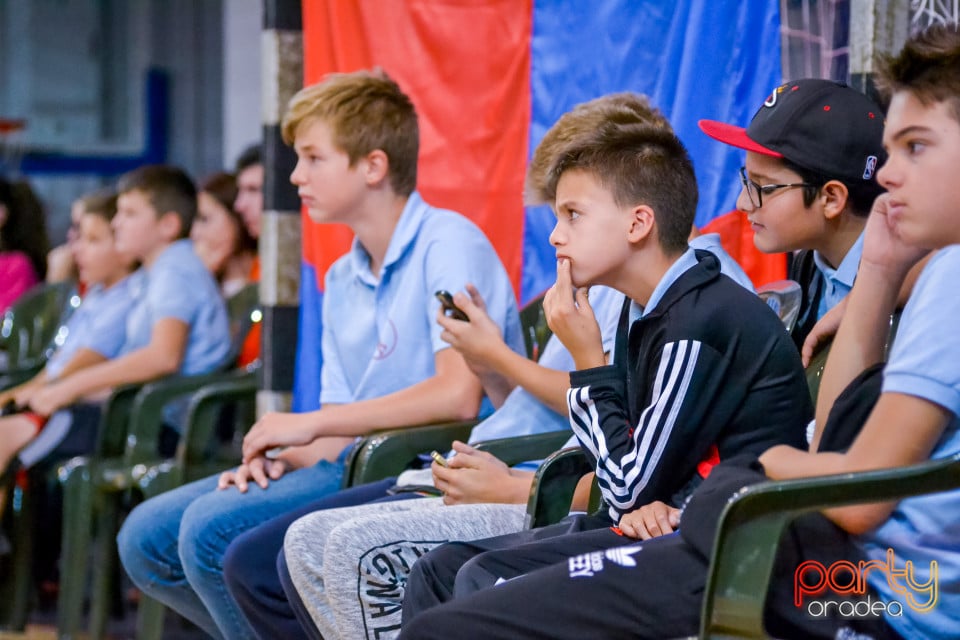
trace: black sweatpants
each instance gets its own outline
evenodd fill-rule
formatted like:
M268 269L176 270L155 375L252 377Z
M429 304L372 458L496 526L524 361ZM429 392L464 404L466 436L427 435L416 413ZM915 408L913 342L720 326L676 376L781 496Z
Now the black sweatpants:
M580 553L564 560L496 585L432 608L408 620L405 600L402 639L487 638L491 639L540 638L561 639L606 638L670 638L696 634L706 572L706 562L677 533L646 542L630 541L607 528L562 537L553 542L569 541ZM550 544L556 550L560 545Z
M575 517L545 528L471 542L446 544L428 553L413 566L404 598L402 639L455 637L462 638L572 638L595 637L622 638L671 638L697 634L712 543L697 544L710 527L696 528L699 535L676 533L640 543L616 533L602 517ZM813 618L793 603L794 572L803 560L818 560L826 566L841 560L856 563L864 557L852 538L817 512L798 517L781 538L766 604L765 627L778 638L834 638L842 626L864 635L847 637L886 639L898 637L882 619ZM700 524L693 513L685 513L684 525Z
M404 624L415 615L457 597L462 597L523 574L552 565L584 550L583 544L594 544L603 539L604 548L621 545L630 540L611 532L611 520L603 516L569 516L555 525L475 541L446 543L426 554L414 564L408 577L403 603L402 618ZM580 535L599 531L599 535L584 539Z

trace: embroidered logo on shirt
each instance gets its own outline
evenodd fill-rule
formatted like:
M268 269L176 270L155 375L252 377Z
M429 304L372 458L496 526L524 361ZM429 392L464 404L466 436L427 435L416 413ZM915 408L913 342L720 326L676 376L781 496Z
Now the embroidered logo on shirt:
M387 325L389 330L389 334L384 342L382 335L376 347L373 360L383 360L390 356L396 348L398 340L398 332L396 327L391 319L387 319Z

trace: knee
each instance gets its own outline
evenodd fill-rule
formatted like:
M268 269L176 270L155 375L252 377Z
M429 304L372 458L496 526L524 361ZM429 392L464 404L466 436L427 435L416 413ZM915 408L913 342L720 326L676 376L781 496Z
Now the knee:
M133 510L125 520L117 536L117 545L119 557L126 571L135 582L140 582L139 578L153 573L149 567L166 563L166 559L161 556L160 548L164 545L154 537L159 533L156 524L156 515L148 502L140 505Z
M460 542L448 542L432 550L421 558L414 564L414 568L424 577L444 583L451 583L458 569L465 560L473 555L467 552L467 545Z
M404 599L404 622L408 615L415 615L422 610L450 599L457 570L460 564L463 553L458 542L443 544L420 558L412 565L406 584Z
M179 557L188 575L196 568L207 568L218 572L222 570L223 555L230 541L223 533L223 522L224 514L220 513L204 504L207 501L201 498L194 501L184 512L179 529L178 546Z
M459 598L482 589L494 583L490 573L485 567L485 552L473 557L459 565L454 576L452 588L454 597Z

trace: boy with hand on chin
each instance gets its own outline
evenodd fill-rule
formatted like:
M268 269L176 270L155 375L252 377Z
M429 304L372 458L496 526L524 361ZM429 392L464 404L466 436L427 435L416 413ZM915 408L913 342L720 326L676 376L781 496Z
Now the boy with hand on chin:
M411 571L403 604L404 626L421 611L455 597L492 586L568 557L572 551L594 551L624 544L622 527L629 527L641 507L657 500L678 507L716 462L742 452L759 453L778 443L799 444L812 407L797 352L776 315L757 297L721 273L717 256L688 246L697 197L695 174L684 146L670 130L642 124L625 125L612 120L557 152L551 163L557 223L550 237L558 258L557 281L544 300L550 328L572 354L577 370L571 373L567 400L571 429L593 462L606 509L596 516L573 516L556 525L483 540L445 544L420 558ZM605 363L596 321L584 287L601 283L627 296L620 318L611 365ZM579 626L580 636L591 635ZM506 606L504 616L514 621Z

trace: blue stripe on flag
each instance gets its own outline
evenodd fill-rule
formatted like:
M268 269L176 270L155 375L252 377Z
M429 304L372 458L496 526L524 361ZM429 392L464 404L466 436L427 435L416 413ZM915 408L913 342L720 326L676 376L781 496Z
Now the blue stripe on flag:
M734 208L739 186L735 172L742 163L743 153L711 140L698 129L697 120L705 118L746 125L762 101L781 80L779 1L729 3L706 0L679 0L671 2L625 0L579 3L539 0L534 3L532 49L530 155L548 128L565 112L577 104L611 92L633 91L647 94L666 115L689 150L697 171L700 194L696 223L699 227ZM554 219L548 208L536 207L525 211L524 254L521 299L524 303L552 284L555 274L554 253L547 240Z

